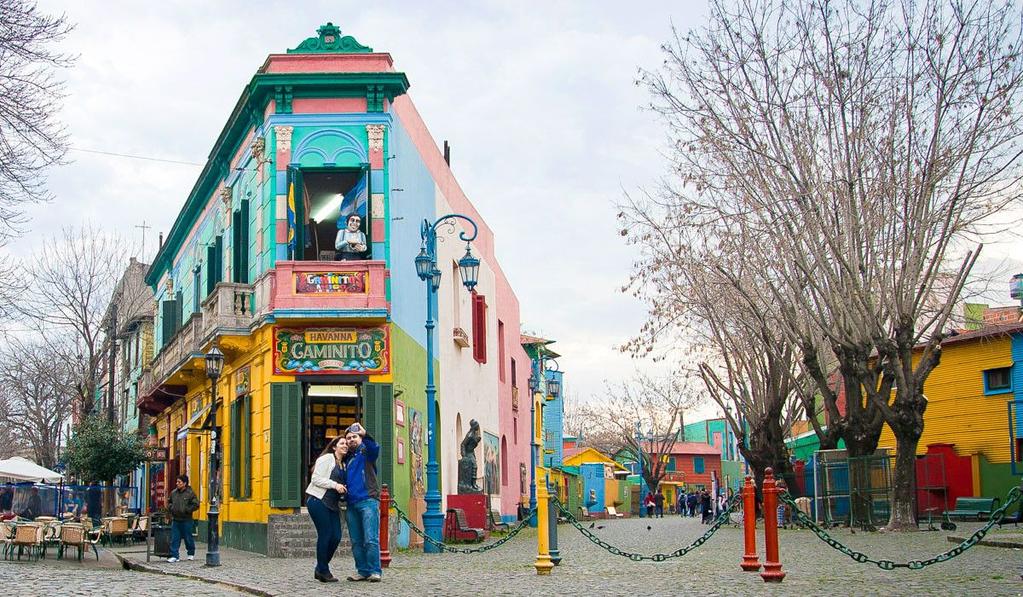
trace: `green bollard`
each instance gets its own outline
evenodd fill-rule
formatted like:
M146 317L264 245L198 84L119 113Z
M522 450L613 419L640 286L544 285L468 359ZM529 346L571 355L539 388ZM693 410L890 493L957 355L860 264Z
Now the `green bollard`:
M549 551L551 562L555 565L560 564L561 560L560 552L558 546L558 509L553 504L552 498L549 502L548 512L549 516Z

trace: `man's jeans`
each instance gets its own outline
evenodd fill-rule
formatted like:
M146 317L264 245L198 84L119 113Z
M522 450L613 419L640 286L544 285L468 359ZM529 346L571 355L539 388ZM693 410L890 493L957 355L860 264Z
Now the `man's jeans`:
M176 520L172 521L171 534L170 550L172 558L179 559L179 548L182 537L185 543L187 555L194 556L195 552L195 543L193 535L193 530L194 520L189 520L181 521Z
M373 574L382 574L380 559L379 534L380 518L379 501L373 498L369 498L353 504L349 504L346 511L346 518L357 572L360 576L367 577Z

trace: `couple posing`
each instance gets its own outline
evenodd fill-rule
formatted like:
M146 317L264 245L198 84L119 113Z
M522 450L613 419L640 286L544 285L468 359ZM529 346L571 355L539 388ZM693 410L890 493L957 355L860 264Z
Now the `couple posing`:
M307 493L306 505L317 531L317 562L313 578L323 582L337 582L329 569L329 564L341 540L340 510L344 508L357 573L347 577L348 581L381 582L381 569L379 543L379 488L376 475L376 462L381 448L358 422L346 429L345 435L333 438L315 463Z

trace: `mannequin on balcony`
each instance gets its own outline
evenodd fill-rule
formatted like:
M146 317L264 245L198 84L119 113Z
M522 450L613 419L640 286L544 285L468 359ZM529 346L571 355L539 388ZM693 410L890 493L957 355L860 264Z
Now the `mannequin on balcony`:
M345 228L339 228L335 243L336 255L336 259L341 260L360 260L365 259L367 248L367 242L365 234L360 229L362 219L360 215L354 213L347 216Z

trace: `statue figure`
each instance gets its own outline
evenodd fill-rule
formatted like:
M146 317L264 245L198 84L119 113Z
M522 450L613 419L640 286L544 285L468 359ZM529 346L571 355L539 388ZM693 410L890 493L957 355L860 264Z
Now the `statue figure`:
M477 466L475 453L475 449L482 439L478 422L474 418L470 423L470 428L461 443L461 457L458 463L458 494L477 494L482 492L476 483Z

